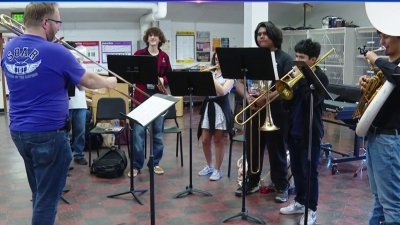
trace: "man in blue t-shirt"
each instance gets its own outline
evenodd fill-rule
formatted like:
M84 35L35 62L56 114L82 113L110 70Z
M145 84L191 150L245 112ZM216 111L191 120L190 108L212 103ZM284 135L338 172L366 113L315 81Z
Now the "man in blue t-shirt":
M90 88L115 88L117 81L115 77L103 77L91 72L86 71L76 60L70 52L60 44L52 42L61 25L60 14L56 3L31 3L26 6L24 22L26 28L24 34L15 38L6 45L1 65L7 79L7 84L9 88L10 116L10 130L11 136L18 150L24 161L28 180L32 193L33 212L32 219L32 225L54 225L57 205L66 182L67 172L72 158L67 130L68 110L68 103L67 82L77 85L78 84Z

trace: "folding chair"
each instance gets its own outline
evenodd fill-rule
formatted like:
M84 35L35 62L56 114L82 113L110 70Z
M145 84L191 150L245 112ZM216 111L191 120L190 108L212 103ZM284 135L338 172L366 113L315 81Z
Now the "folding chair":
M125 131L127 126L125 114L126 114L126 104L124 99L117 97L105 97L99 99L97 104L96 119L94 128L90 130L89 135L106 134L113 134L118 142L118 146L120 149L120 140L121 134ZM123 122L123 126L116 126L109 128L103 128L98 126L98 123L105 120L113 120L116 119ZM128 151L130 156L130 146L129 141L128 132L125 132ZM89 143L89 168L91 165L91 142ZM97 147L97 157L99 157L99 150ZM89 141L90 142L91 138L89 138Z
M182 168L183 166L183 161L182 135L182 129L180 129L177 120L176 113L176 109L173 105L173 107L170 107L168 111L164 117L164 123L165 125L165 120L172 119L173 119L175 123L176 124L168 127L165 127L164 125L164 134L167 134L176 133L177 140L176 143L176 157L178 157L178 142L180 145L181 165Z

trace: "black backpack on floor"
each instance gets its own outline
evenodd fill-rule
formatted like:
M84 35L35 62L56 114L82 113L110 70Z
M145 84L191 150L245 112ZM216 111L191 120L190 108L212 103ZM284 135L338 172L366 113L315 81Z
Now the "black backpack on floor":
M104 154L100 155L100 157L94 161L91 167L91 174L93 174L99 177L106 178L113 178L120 177L124 172L127 166L127 158L124 151L115 147L111 147L111 149L107 150Z

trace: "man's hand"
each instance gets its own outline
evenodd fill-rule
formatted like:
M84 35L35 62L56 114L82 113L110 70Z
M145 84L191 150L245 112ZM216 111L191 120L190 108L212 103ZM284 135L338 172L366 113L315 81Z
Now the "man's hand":
M366 60L371 64L373 64L374 65L376 60L377 60L378 57L376 53L372 51L368 51L365 55Z
M370 78L369 76L365 75L364 75L360 77L358 83L362 91L364 91L366 89L368 82Z
M106 81L107 88L113 89L116 88L117 80L117 78L115 77L108 77L107 76Z

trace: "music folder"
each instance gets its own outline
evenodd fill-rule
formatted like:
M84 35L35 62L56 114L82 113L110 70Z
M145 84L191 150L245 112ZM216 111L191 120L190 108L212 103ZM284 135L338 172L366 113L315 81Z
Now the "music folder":
M162 114L172 106L174 106L174 104L178 102L178 99L172 96L168 96L160 94L159 95L158 93L153 95L133 110L127 114L128 117L142 125L144 127L145 127L149 124L156 118Z

